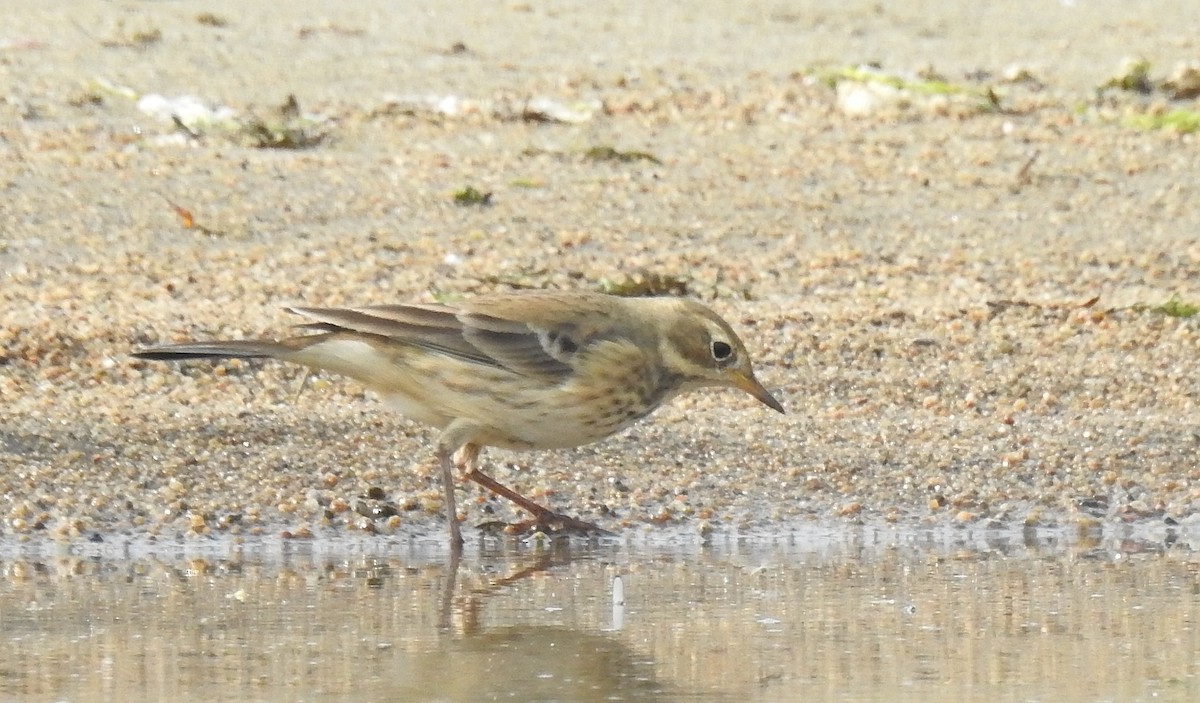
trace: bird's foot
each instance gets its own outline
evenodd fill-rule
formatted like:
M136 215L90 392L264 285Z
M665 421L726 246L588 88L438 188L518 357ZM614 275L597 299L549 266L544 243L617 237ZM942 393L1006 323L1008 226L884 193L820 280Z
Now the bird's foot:
M547 510L531 519L513 523L491 522L479 525L480 529L508 535L522 537L540 533L550 537L567 536L613 536L613 533L594 524L566 515Z

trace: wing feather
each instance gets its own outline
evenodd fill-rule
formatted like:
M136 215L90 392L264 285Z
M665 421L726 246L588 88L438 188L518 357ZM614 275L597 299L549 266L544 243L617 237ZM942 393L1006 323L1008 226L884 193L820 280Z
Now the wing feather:
M470 362L509 370L515 373L551 380L560 380L569 374L573 357L599 338L595 331L578 325L580 300L549 293L542 295L491 296L484 305L472 304L462 307L432 304L386 305L352 308L293 307L288 309L313 321L301 327L327 332L350 332L378 336L394 342L413 345Z

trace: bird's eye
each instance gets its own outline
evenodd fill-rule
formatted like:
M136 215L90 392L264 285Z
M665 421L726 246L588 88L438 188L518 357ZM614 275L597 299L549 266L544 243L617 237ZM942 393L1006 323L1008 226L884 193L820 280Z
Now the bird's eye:
M711 352L714 359L719 362L725 361L731 358L733 354L733 350L730 344L726 342L718 340L714 340L711 344Z

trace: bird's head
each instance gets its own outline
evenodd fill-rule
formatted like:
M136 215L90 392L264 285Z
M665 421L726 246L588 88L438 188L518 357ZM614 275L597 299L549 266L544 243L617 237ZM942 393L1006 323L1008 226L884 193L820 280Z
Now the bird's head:
M741 340L725 320L705 306L694 301L677 299L665 331L660 350L664 362L671 371L684 379L684 387L734 387L744 391L775 411L784 413L782 405L755 377L750 356Z

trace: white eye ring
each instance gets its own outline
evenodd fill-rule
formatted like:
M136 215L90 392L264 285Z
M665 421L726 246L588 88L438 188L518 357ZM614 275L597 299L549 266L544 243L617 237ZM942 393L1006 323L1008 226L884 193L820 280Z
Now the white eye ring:
M710 347L713 358L717 361L721 362L729 360L733 355L733 347L728 343L721 340L713 340Z

